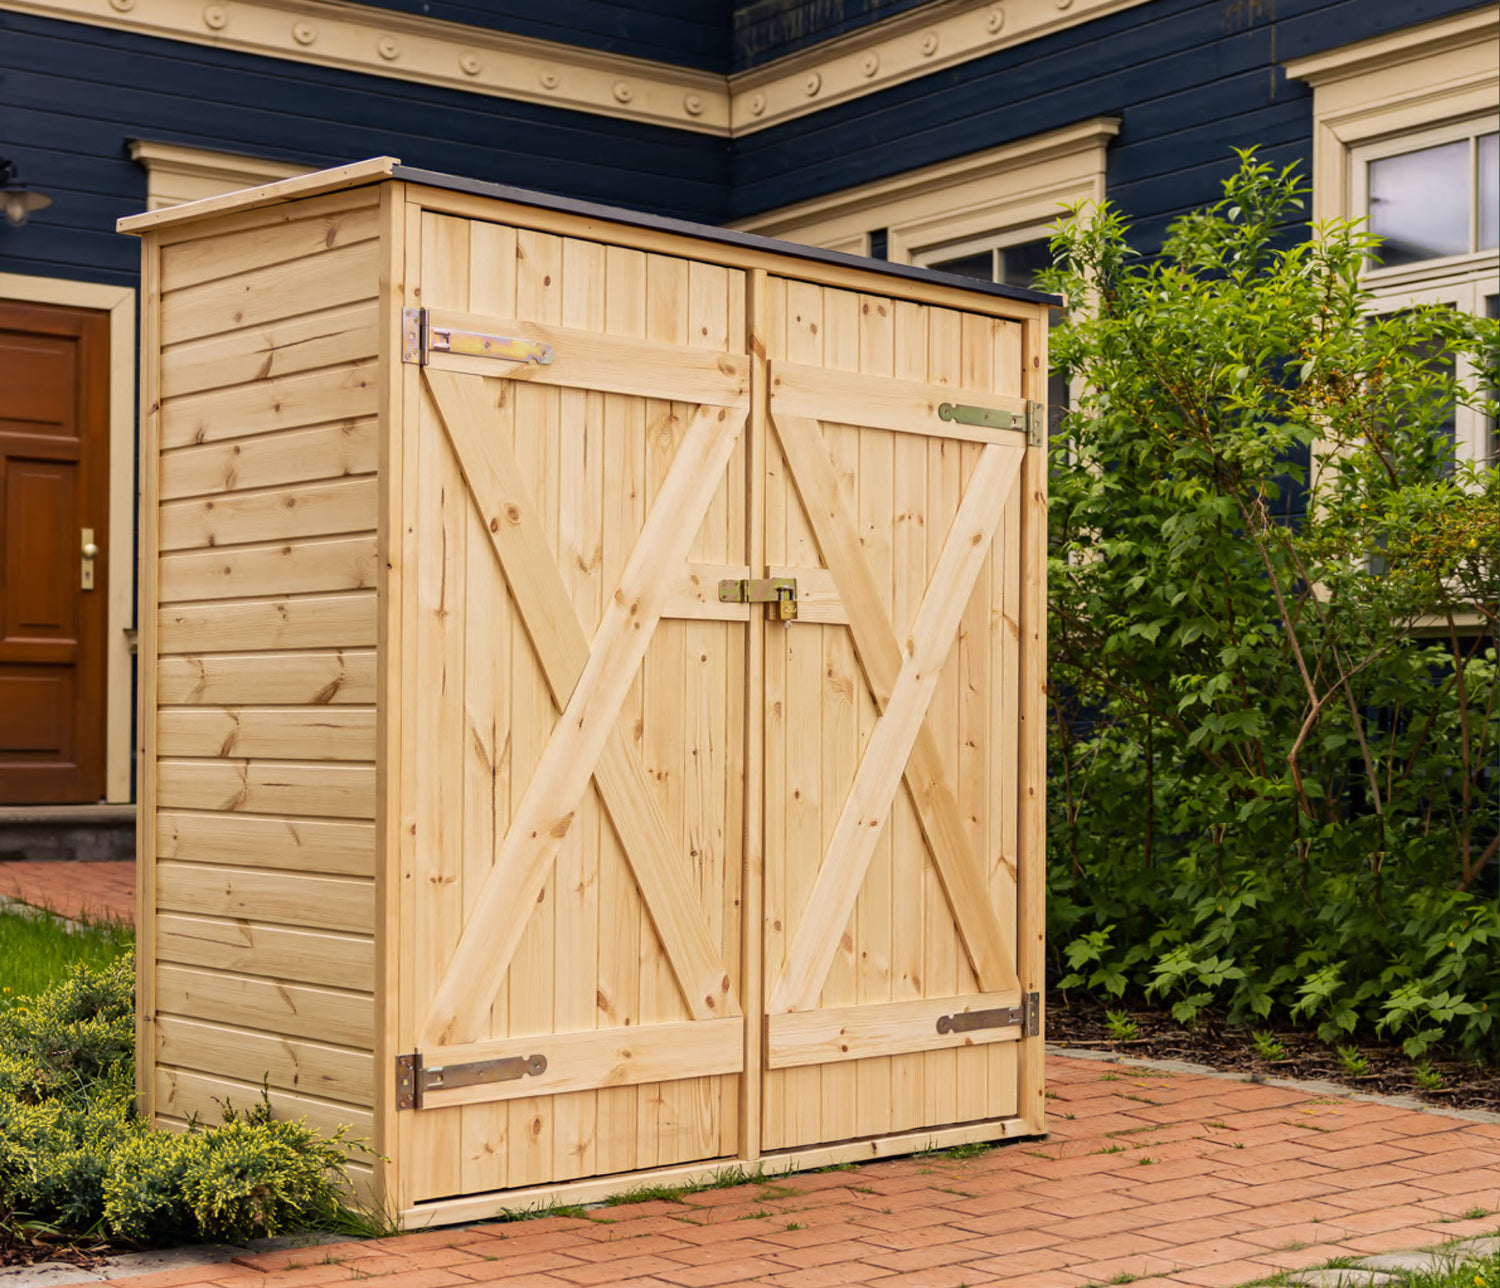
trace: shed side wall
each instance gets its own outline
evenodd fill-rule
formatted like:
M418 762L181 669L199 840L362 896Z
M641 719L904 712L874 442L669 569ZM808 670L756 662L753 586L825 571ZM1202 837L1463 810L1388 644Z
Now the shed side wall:
M155 1109L164 1124L217 1116L217 1101L253 1102L264 1076L275 1108L328 1130L345 1123L365 1137L373 1128L376 614L377 308L381 247L376 189L364 189L204 223L160 239L160 399L154 505L145 520L155 529L156 630L154 791L142 802L154 822L154 896L145 906L154 930Z

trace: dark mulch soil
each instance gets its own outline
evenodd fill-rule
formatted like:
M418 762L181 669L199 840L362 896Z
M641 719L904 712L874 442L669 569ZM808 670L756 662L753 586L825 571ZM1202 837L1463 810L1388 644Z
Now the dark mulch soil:
M1399 1043L1377 1047L1350 1042L1367 1063L1369 1072L1360 1077L1349 1073L1337 1050L1324 1044L1310 1032L1266 1023L1261 1031L1271 1032L1284 1049L1281 1059L1269 1060L1260 1056L1250 1028L1229 1027L1221 1016L1203 1013L1191 1029L1178 1024L1168 1012L1140 1008L1125 1002L1108 1003L1078 992L1062 993L1053 989L1048 995L1046 1025L1048 1040L1055 1045L1109 1051L1128 1056L1189 1061L1223 1071L1284 1078L1327 1080L1361 1092L1412 1095L1427 1103L1448 1108L1500 1111L1500 1068L1479 1066L1431 1053L1430 1066L1442 1079L1441 1087L1425 1090L1417 1081L1412 1061L1401 1052ZM1106 1013L1127 1014L1140 1036L1125 1041L1112 1036Z
M105 1264L108 1256L113 1250L108 1245L84 1240L77 1243L55 1242L45 1237L35 1236L0 1225L0 1267L10 1268L34 1266L44 1263L73 1265L81 1269L94 1269Z

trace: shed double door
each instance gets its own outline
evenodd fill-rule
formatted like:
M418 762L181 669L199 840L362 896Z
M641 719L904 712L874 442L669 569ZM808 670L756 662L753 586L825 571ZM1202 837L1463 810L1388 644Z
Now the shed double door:
M1019 327L762 278L769 364L750 359L745 274L719 266L424 213L408 240L408 273L426 310L425 363L403 366L400 764L393 771L402 817L399 1044L420 1058L421 1104L397 1117L405 1205L1015 1112L1014 1062L974 1035L936 1035L940 1014L1015 1002L1013 760L999 746L1014 726L1013 581L993 553L1022 454L1013 434L949 438L930 395L948 383L992 391L998 362L1020 375ZM719 602L721 579L796 576L802 617L785 629L753 605ZM763 929L746 923L747 835L763 837ZM769 417L750 417L753 381L768 380ZM761 1082L758 1114L743 1100Z

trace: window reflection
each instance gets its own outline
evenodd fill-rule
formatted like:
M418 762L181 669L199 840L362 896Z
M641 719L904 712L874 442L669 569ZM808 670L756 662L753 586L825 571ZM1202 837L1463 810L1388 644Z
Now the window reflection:
M1466 253L1469 249L1470 141L1462 140L1372 161L1369 166L1370 231L1384 239L1377 257L1385 267Z

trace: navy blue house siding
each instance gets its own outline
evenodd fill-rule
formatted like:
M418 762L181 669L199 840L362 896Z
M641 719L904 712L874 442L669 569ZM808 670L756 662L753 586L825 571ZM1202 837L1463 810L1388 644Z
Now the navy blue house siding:
M0 225L0 270L129 285L137 280L138 243L113 232L115 218L145 209L146 174L128 155L127 140L140 138L274 158L319 167L389 153L412 165L635 207L711 223L725 219L729 162L724 142L710 136L269 59L0 11L0 154L17 162L22 178L54 198L54 205L19 230Z
M420 16L721 73L731 70L730 0L553 0L543 5L531 0L360 0L373 8L384 8Z
M1108 195L1133 219L1143 243L1154 243L1174 215L1219 195L1219 181L1234 165L1231 146L1258 145L1267 160L1311 162L1311 93L1305 85L1286 81L1280 62L1475 7L1467 0L1154 0L1136 7L734 141L733 214L738 218L1058 128L1095 115L1119 116L1123 126L1108 155Z

